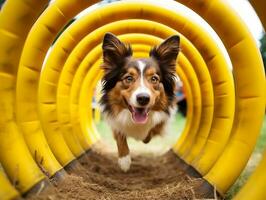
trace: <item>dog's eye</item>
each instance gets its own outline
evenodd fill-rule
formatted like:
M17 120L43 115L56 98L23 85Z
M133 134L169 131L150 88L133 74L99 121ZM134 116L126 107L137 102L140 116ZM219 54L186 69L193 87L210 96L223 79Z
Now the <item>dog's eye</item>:
M125 82L125 83L129 84L133 82L134 82L134 78L131 76L127 76L127 78L126 76L124 80Z
M154 84L158 83L159 79L157 76L152 76L150 80L150 82Z

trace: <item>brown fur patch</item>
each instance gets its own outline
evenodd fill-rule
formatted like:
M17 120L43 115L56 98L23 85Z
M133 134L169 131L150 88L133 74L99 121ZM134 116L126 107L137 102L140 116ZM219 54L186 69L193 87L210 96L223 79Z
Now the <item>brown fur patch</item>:
M118 153L119 157L124 157L128 155L129 153L129 149L128 147L126 135L122 134L118 132L114 132L113 134L116 141L117 147L118 149Z
M123 89L123 85L121 81L120 81L116 83L116 85L108 94L109 103L112 111L112 114L115 116L119 114L124 108L127 108L127 104L125 102L121 93L122 93Z

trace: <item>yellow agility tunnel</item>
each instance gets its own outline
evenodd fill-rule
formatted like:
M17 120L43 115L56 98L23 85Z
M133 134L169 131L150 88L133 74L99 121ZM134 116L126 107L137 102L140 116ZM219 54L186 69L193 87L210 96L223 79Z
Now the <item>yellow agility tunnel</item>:
M176 159L183 164L187 172L203 178L205 182L198 189L207 195L215 189L222 196L229 190L241 173L248 161L253 150L260 131L265 113L266 93L265 74L259 49L245 24L225 0L177 0L176 6L181 9L185 6L195 12L205 20L219 36L228 54L227 58L215 39L208 31L188 15L160 5L150 0L143 1L131 0L119 1L96 8L79 18L68 27L65 26L83 10L93 7L99 0L55 0L50 2L46 0L6 0L0 12L0 160L0 200L15 199L49 186L52 178L63 179L68 169L78 164L79 158L87 153L100 138L93 120L91 104L94 89L102 74L99 66L101 62L101 44L103 36L107 31L117 35L121 40L132 44L135 56L140 57L146 56L151 47L173 34L179 34L181 38L181 53L177 62L177 72L184 84L186 90L188 105L188 113L185 127L180 137L172 149L176 154ZM245 185L235 197L235 199L265 199L266 165L266 152L260 163ZM266 28L266 1L254 0L250 1Z

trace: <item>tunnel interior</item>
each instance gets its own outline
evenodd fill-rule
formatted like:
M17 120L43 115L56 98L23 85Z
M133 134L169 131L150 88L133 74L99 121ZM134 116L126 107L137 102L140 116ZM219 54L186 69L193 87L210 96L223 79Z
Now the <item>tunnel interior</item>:
M0 199L14 199L22 197L30 199L169 199L222 198L238 178L248 161L258 138L265 114L265 75L262 59L258 48L246 25L226 1L222 0L213 1L185 0L169 1L169 6L151 0L143 1L119 1L115 2L76 0L35 1L31 0L6 0L1 8L0 15L0 135ZM128 173L124 173L117 167L116 156L101 138L108 137L106 125L102 124L100 109L92 103L94 98L98 98L95 92L103 75L100 66L102 62L102 40L105 32L113 32L121 41L132 44L133 57L147 57L151 48L171 35L178 34L181 39L181 49L176 65L176 70L186 93L186 118L177 115L173 121L170 130L172 136L164 146L162 138L158 138L149 152L137 151L140 147L135 143L130 144L136 148L132 153L133 161L132 168ZM266 156L264 155L259 165L235 198L240 199L263 199L266 195L262 188L265 181L265 172ZM266 19L264 14L265 2L254 0L250 2L265 26ZM252 187L255 182L258 187Z

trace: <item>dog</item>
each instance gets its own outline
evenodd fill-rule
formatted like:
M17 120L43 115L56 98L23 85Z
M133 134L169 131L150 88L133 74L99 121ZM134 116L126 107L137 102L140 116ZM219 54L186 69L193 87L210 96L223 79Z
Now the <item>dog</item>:
M180 48L180 37L176 35L171 36L159 45L152 48L148 58L133 58L131 46L120 41L116 36L111 33L105 33L102 44L103 56L103 63L101 66L104 72L102 80L102 96L100 100L101 108L107 122L110 126L113 132L114 139L116 140L118 151L118 164L125 173L129 170L131 163L131 159L129 149L127 142L127 137L131 137L138 140L148 143L155 135L163 135L166 131L167 125L171 117L176 111L175 91L176 79L176 61Z

